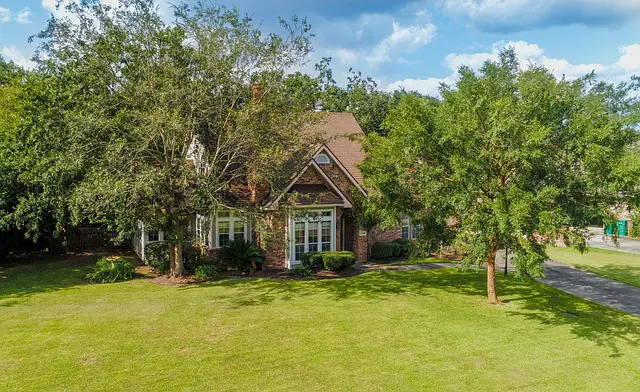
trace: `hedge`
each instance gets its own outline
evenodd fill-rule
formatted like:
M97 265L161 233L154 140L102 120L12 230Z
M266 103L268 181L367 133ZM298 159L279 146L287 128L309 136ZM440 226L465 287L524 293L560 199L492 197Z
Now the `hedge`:
M392 257L399 252L400 245L394 242L378 242L373 245L371 252L373 258L380 260L388 259Z
M326 251L322 252L311 252L303 254L301 260L303 266L311 268L321 268L334 271L347 268L353 266L356 260L356 256L353 252L345 251Z
M371 252L374 259L383 260L393 257L405 257L417 255L417 247L414 241L397 239L390 242L378 242L373 245Z

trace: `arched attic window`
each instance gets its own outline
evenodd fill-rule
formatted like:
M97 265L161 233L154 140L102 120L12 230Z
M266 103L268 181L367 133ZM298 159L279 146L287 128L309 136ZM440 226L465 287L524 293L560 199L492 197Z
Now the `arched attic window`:
M329 164L331 163L331 159L330 158L327 154L321 153L315 159L316 163L321 164Z

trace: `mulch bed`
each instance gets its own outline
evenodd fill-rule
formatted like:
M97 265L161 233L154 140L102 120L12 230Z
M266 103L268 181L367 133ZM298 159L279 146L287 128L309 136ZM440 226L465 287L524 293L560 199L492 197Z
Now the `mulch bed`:
M367 271L360 268L349 268L344 270L336 271L321 270L315 271L310 276L301 276L295 275L292 271L285 269L272 269L257 271L250 273L243 273L239 271L227 271L215 280L200 280L191 275L177 278L164 275L158 276L149 266L140 266L136 268L136 273L150 278L152 283L165 286L182 286L229 279L254 278L262 278L288 280L321 280L351 277L359 275ZM458 261L464 256L444 254L440 257ZM376 261L376 263L383 264L404 260L403 258L396 258L383 261ZM436 258L433 262L437 262Z
M256 271L252 273L244 273L237 271L228 271L215 280L200 280L191 275L178 278L165 275L154 276L150 281L155 284L165 286L182 286L229 279L248 278L263 278L289 280L320 280L342 278L356 276L363 273L363 270L352 268L338 271L331 271L323 270L315 271L309 276L299 276L288 270L284 269L280 270L269 269L269 270ZM149 276L149 274L155 274L153 270L147 266L142 266L136 268L136 273L140 275Z

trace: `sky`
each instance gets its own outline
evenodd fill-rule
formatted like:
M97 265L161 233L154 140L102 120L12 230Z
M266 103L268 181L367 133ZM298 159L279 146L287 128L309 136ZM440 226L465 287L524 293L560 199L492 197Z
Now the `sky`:
M603 79L619 83L640 72L640 0L429 0L425 1L353 0L219 0L219 4L236 7L242 12L248 14L267 31L278 31L278 17L289 18L295 14L307 17L312 26L314 51L303 70L312 73L314 64L324 57L331 57L335 79L343 85L351 67L375 79L381 89L392 90L400 87L436 96L439 83L454 83L458 66L465 64L477 69L486 59L494 59L504 46L514 46L522 65L535 64L544 65L559 77L575 78L594 71ZM65 11L55 8L56 0L0 0L0 55L25 67L34 66L31 57L38 43L28 43L28 38L42 30L51 14L60 15ZM160 12L170 20L172 0L157 0ZM100 0L109 4L119 0Z

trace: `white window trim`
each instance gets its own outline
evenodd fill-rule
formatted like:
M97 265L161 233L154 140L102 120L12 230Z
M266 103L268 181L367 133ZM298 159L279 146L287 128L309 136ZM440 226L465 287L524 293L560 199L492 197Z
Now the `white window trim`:
M234 211L229 210L229 217L219 217L218 214L219 211L213 213L212 226L210 230L210 249L216 249L220 248L219 241L219 222L229 222L229 241L235 240L234 225L235 222L242 222L244 225L243 236L243 240L247 241L249 237L250 227L248 220L242 216L236 215Z
M414 241L418 239L415 235L415 228L416 226L411 222L411 218L407 217L406 217L402 219L401 230L401 239L405 241L404 234L403 236L403 231L405 227L408 228L408 237L406 240L412 240Z
M328 164L332 163L332 161L330 157L327 154L323 153L319 153L321 154L317 154L314 159L315 159L316 163L321 164Z
M410 218L406 217L402 219L401 232L401 238L403 241L412 239L412 232L411 227ZM407 237L405 240L404 235L404 229L407 228Z
M201 242L201 244L206 246L210 248L211 246L211 219L204 215L196 214L195 225L195 232L197 240ZM209 227L209 230L206 232L203 230Z
M289 245L287 254L286 263L287 268L291 268L302 263L295 260L295 222L301 220L300 217L290 216L287 223L287 240ZM320 214L323 212L331 212L330 220L324 219L320 219L320 221L329 221L331 230L330 239L330 251L336 251L336 207L331 208L305 208L302 209L316 214ZM308 223L305 226L305 249L304 253L308 252ZM318 244L320 250L322 246L321 223L318 228L319 233ZM314 218L305 220L307 223Z

